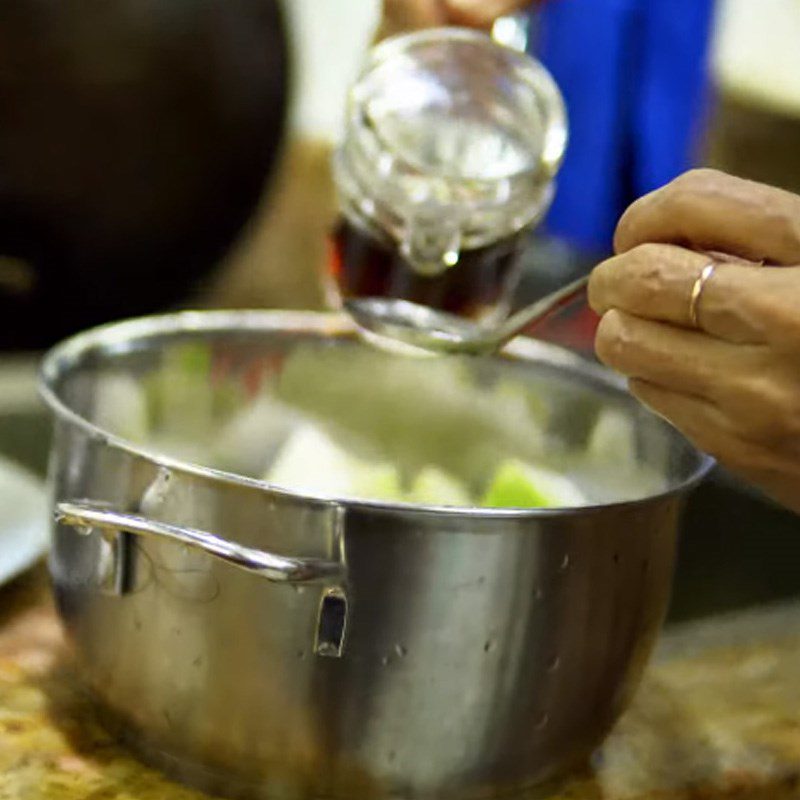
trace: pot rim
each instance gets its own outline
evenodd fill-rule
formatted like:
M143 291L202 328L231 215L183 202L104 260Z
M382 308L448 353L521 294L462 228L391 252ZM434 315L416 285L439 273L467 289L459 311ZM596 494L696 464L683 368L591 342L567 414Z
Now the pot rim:
M135 341L179 333L229 331L310 333L325 337L354 338L358 336L357 326L344 314L332 312L269 310L203 310L145 316L104 324L69 337L46 352L40 366L38 388L40 396L57 419L74 425L94 440L151 462L159 467L205 479L260 491L270 495L320 508L338 508L390 514L436 515L474 520L515 519L523 520L594 514L611 510L631 509L683 494L698 484L715 465L714 459L690 446L697 454L697 465L688 477L659 492L637 499L581 506L542 508L490 508L426 505L324 496L289 490L265 481L171 457L104 430L72 409L58 397L54 387L89 351L99 349L108 354L131 352ZM543 360L550 365L576 369L607 388L627 394L624 379L566 349L531 338L519 337L503 349L500 355L521 361Z

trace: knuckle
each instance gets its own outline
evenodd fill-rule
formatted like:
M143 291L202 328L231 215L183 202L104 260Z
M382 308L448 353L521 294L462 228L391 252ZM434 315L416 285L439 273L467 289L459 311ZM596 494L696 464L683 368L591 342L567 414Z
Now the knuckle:
M613 309L604 314L597 329L595 347L598 358L604 363L612 367L621 365L624 361L625 353L629 343L622 315L617 311Z
M637 246L631 253L634 267L629 283L631 291L635 293L637 302L644 307L651 307L663 294L666 288L667 282L663 245L651 243L646 243Z
M688 170L673 180L668 186L668 191L679 193L693 193L705 191L712 186L717 185L723 176L723 173L713 169L702 167Z
M760 341L769 342L774 352L795 357L800 349L800 317L798 313L796 298L800 289L800 268L783 268L772 270L761 270L748 282L742 280L738 286L730 281L724 287L727 291L718 293L716 303L731 322L747 329Z
M666 187L641 197L633 202L625 211L620 218L615 229L613 240L614 250L618 255L627 254L647 239L650 224L648 220L650 215L650 211L654 204L658 204L666 191Z
M774 246L781 252L800 254L800 225L797 218L797 209L784 202L775 202L762 212L767 215L766 222L772 233Z
M718 270L710 282L703 299L703 314L706 321L713 324L715 330L725 331L732 340L759 331L762 325L759 313L753 310L755 299L752 292L747 292L744 287L733 283L725 270Z
M763 340L771 341L775 351L787 355L791 360L791 368L794 373L797 355L800 350L800 317L797 306L797 298L800 293L800 268L786 268L766 274L772 285L765 291L754 297L757 317L762 321L761 328Z
M662 197L664 214L684 215L689 214L700 198L719 194L722 173L706 168L698 168L686 172L674 180L665 188Z
M650 242L646 242L636 246L630 254L637 264L643 264L641 265L656 263L663 257L663 245L658 243Z
M613 239L614 252L618 254L623 254L631 249L631 243L635 241L635 233L638 222L639 211L642 206L642 200L637 200L627 208L619 220L616 226Z
M605 311L606 293L606 281L608 269L605 264L600 264L591 273L587 289L587 299L590 307L597 313L602 313Z

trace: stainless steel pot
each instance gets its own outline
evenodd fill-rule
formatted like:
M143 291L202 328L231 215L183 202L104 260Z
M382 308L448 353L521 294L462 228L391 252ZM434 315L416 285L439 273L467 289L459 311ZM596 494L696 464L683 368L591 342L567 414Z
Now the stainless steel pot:
M269 312L193 313L131 321L91 331L67 341L48 354L43 366L43 394L57 419L50 466L57 522L51 561L56 600L87 683L111 721L147 760L216 793L283 798L292 795L351 797L355 791L374 797L482 796L517 791L585 757L598 744L633 692L667 608L679 512L685 494L710 465L667 425L642 410L606 372L559 349L528 340L505 357L458 363L476 393L489 392L499 378L527 387L547 411L541 419L549 441L580 445L600 409L617 408L631 424L640 468L659 475L661 488L645 496L563 511L430 508L306 497L218 468L231 465L210 443L236 413L279 390L296 353L305 349L342 365L374 352L352 337L352 331L340 317ZM391 374L408 361L381 353L341 412L369 426L373 399L381 393L424 411L386 445L405 458L409 441L452 460L452 449L474 443L479 453L528 447L527 436L469 424L454 437L436 439L452 415L420 379L404 394L392 388ZM325 404L324 368L304 372L294 396ZM440 360L418 361L434 383L445 368Z

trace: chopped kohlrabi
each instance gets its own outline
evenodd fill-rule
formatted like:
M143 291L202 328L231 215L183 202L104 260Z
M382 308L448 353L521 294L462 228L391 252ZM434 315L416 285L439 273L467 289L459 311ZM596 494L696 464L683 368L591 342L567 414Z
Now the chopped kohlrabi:
M515 460L507 460L501 464L495 473L481 501L480 506L495 508L525 508L578 506L586 504L586 499L574 483L567 478L539 466L535 466Z
M290 490L317 495L354 499L441 506L469 507L475 504L466 486L442 469L433 465L425 466L411 476L410 482L404 485L398 468L392 464L365 459L348 452L316 425L306 424L295 430L281 449L273 465L264 478L271 483ZM564 507L585 505L587 500L571 480L548 469L512 459L501 463L479 505L494 508Z
M355 459L337 445L317 427L309 424L298 428L288 439L280 451L275 461L265 476L267 481L284 488L309 494L318 494L328 496L346 496L352 491L357 469Z
M418 473L406 498L406 502L427 505L454 506L468 506L472 503L466 488L458 481L447 473L433 466L424 468Z
M408 490L403 487L399 469L391 464L362 459L347 452L316 426L308 424L297 429L289 438L265 478L269 482L285 488L306 493L355 499L434 505L470 505L470 498L466 489L447 473L433 466L424 468L415 475Z

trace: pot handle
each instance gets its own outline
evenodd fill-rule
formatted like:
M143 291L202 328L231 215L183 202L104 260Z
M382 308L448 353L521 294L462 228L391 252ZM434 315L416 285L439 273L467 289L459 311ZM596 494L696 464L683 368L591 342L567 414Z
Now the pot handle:
M57 522L87 533L94 529L150 536L197 549L212 557L238 568L258 575L274 582L298 584L326 584L341 583L346 577L346 565L342 562L310 558L287 557L237 544L201 530L171 524L128 513L117 511L86 502L65 502L56 503L55 518Z

